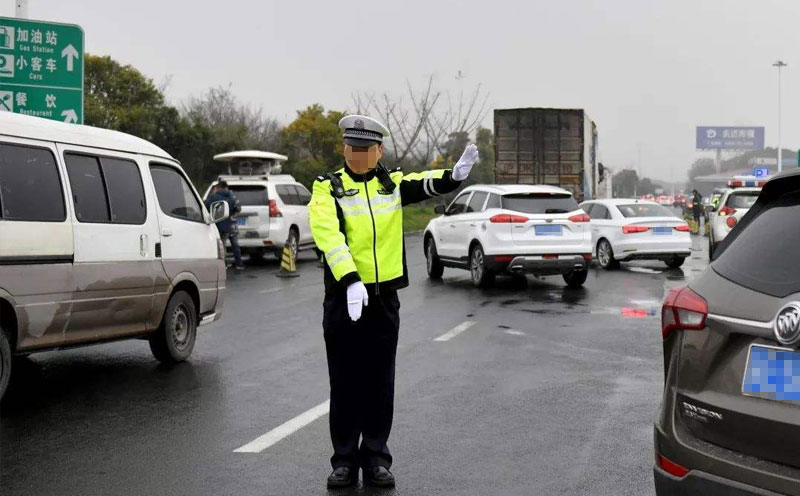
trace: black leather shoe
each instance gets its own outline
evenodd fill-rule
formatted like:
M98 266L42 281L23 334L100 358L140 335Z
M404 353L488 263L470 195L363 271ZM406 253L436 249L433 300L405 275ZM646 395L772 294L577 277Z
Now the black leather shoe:
M354 469L349 467L338 467L327 477L327 488L337 488L353 486L357 484L358 476L358 469Z
M377 487L395 487L395 479L392 473L386 468L382 466L374 466L364 470L364 481L366 485Z

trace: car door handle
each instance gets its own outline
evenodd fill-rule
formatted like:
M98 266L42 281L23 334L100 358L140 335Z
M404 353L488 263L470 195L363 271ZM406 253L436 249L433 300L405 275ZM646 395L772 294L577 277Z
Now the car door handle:
M474 223L470 223L471 228L472 227L474 227L478 224Z
M173 235L173 231L171 229L167 228L162 228L161 234L165 237L170 237Z
M450 228L454 228L457 226L454 224L450 224L450 226L449 224Z
M147 252L148 238L146 234L142 234L141 236L140 234L140 255L142 256L146 256Z

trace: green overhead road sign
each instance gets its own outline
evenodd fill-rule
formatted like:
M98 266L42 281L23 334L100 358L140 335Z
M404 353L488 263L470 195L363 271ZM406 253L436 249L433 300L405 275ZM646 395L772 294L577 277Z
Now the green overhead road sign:
M83 123L84 36L81 26L13 18L0 17L0 110L74 123Z

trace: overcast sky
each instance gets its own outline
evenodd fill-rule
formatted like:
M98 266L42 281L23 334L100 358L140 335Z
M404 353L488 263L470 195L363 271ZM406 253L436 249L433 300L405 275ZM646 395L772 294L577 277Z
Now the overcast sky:
M350 108L353 89L402 94L407 78L418 87L433 73L441 89L455 91L481 83L489 91L491 108L542 106L584 108L598 126L601 160L611 167L635 166L641 157L641 173L662 179L683 178L689 165L699 154L694 150L695 125L765 125L767 147L777 144L777 73L771 64L779 58L790 64L784 71L784 147L800 147L800 75L800 0L641 0L397 1L337 2L333 1L87 0L29 0L29 18L80 24L85 30L87 51L105 55L134 66L159 83L171 76L168 97L175 104L212 86L230 84L241 100L262 106L268 114L285 123L292 119L296 110L315 102L334 109ZM0 0L0 15L14 15L14 0ZM488 114L484 125L492 126L492 113ZM459 70L467 77L455 79Z

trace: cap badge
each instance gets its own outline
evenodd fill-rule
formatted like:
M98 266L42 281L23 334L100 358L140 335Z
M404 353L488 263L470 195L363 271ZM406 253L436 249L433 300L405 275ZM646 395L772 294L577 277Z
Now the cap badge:
M356 119L354 122L354 128L359 129L363 129L364 127L364 123L362 119Z

